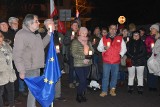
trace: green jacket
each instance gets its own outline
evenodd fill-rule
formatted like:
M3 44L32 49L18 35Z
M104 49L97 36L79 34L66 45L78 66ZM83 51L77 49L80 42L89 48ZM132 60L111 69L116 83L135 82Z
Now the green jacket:
M76 39L74 39L71 44L71 48L69 49L71 49L71 53L74 59L74 67L83 67L88 66L92 64L92 60L91 58L88 64L84 64L84 62L83 62L85 58L83 45ZM94 50L91 44L92 43L88 41L89 49L90 50L94 53Z

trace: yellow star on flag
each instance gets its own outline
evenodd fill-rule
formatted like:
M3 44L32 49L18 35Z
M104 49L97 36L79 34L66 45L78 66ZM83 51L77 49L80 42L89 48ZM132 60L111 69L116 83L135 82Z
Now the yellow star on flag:
M44 82L47 83L48 81L47 77L46 79L45 77Z
M54 61L54 60L53 56L51 59L50 57L50 61Z
M53 84L53 81L51 80L50 79L49 84Z

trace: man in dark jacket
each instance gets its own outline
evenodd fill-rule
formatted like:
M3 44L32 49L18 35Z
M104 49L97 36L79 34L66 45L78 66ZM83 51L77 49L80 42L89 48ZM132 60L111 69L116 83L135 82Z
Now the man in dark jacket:
M53 32L54 30L54 39L53 37L54 41L54 47L55 45L57 55L60 68L61 72L63 70L64 66L62 54L61 50L62 48L61 40L60 37L61 39L60 35L63 35L57 31L59 29L52 29ZM55 26L51 28L57 28L55 25L54 21L52 20L54 19L46 19L44 22L44 26L43 30L40 31L40 33L42 37L42 38L46 35L48 30L46 29L49 29L49 26ZM55 97L57 100L65 100L65 99L61 97L61 81L59 78L59 82L58 80L55 86L55 92L56 90ZM47 47L45 49L45 58L47 58L48 48L49 50L49 45L47 45Z
M4 36L6 42L8 42L11 46L13 49L13 45L15 33L14 35L11 30L9 28L8 24L6 20L0 19L0 31Z
M63 42L65 46L65 56L67 60L67 62L69 66L69 87L71 88L75 88L75 86L74 82L76 82L76 77L73 64L73 57L70 52L70 48L72 41L73 40L77 37L79 28L79 25L77 21L73 21L71 24L71 28L68 30L67 31L64 38Z

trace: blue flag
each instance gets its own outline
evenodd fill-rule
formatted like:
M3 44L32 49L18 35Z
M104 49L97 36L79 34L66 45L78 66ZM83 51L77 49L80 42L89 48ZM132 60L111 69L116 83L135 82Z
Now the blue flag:
M29 78L25 78L24 80L26 83L29 89L38 102L40 103L42 107L49 107L53 101L54 100L55 92L55 85L59 78L60 78L61 74L58 61L57 55L55 50L53 38L54 34L52 33L51 35L50 42L46 64L45 68L44 73L42 76Z

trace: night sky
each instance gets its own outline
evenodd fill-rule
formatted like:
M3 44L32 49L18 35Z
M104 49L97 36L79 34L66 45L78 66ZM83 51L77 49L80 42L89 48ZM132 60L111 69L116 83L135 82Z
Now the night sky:
M134 23L137 25L151 24L155 23L160 22L160 0L85 0L87 1L92 5L88 7L92 7L91 12L92 13L89 13L87 17L91 18L95 20L94 22L95 24L97 23L103 26L103 25L107 25L111 23L118 23L118 17L120 16L124 16L126 17L126 21L125 24ZM17 7L20 7L21 4L38 3L42 3L42 4L46 2L46 0L12 0L12 3L10 0L0 0L2 4L2 1L7 5L12 8L8 8L13 11L10 12L10 15L16 14L21 15L18 11L20 11L21 10ZM55 0L56 2L61 1L59 0ZM75 16L73 15L72 15L73 17ZM29 7L29 9L28 12L30 9ZM20 5L17 5L18 4ZM17 12L14 12L15 11ZM9 15L9 12L8 13Z
M150 24L158 22L160 22L160 0L88 0L93 2L95 8L92 11L91 17L92 16L93 18L97 18L102 21L100 22L103 23L110 23L117 22L118 24L117 20L120 15L125 16L127 20L126 23L133 23L141 25L144 24ZM108 3L105 3L106 2Z

